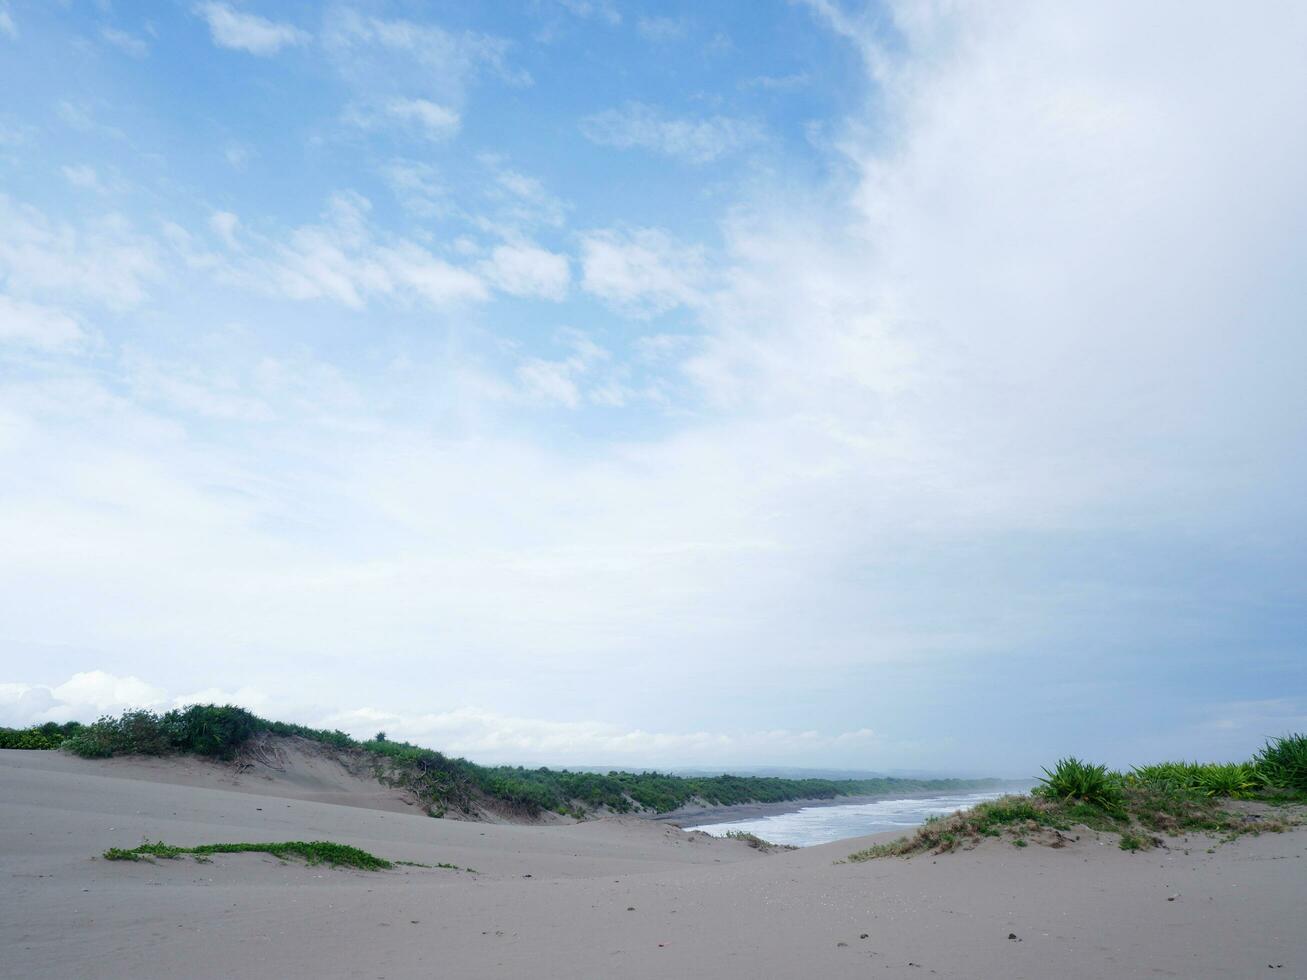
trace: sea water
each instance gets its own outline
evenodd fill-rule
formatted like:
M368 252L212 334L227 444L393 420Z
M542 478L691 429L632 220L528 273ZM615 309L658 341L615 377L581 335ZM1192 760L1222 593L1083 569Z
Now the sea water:
M906 834L929 818L968 809L983 801L996 798L1011 790L965 793L910 799L890 799L864 803L810 806L791 812L772 814L749 819L701 825L686 829L700 830L716 836L723 836L729 831L746 831L773 843L806 846L821 844L841 839L897 830Z

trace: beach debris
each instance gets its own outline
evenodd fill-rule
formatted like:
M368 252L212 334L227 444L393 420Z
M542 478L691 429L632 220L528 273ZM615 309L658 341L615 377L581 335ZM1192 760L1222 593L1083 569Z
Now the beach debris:
M846 942L841 941L836 943L837 947L847 947L849 944Z
M860 939L865 939L869 938L869 934L867 933L861 933L859 936Z
M1023 940L1014 933L1010 932L1007 938L1009 941L1022 942Z

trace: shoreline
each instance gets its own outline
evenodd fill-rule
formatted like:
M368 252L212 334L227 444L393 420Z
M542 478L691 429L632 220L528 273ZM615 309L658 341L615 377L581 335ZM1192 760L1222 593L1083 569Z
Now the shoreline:
M767 803L749 803L684 807L665 813L646 816L648 820L667 823L687 830L706 825L744 820L795 812L808 808L866 804L889 800L928 799L954 795L972 795L991 791L983 788L946 793L924 790L907 792L782 801ZM991 789L998 794L1028 792L1032 784L1023 782L1006 782Z

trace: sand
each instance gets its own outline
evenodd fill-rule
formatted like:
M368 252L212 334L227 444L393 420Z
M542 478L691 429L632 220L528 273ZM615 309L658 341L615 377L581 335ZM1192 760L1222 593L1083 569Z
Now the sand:
M1198 838L1172 840L1169 848L1129 855L1091 832L1061 851L994 841L962 854L835 864L874 837L771 855L635 817L570 825L528 826L437 820L332 768L252 778L195 760L86 762L55 753L0 751L0 976L25 978L134 977L613 977L817 978L832 977L1307 977L1307 831L1269 834L1215 847ZM132 864L97 857L107 846L133 846L144 837L178 843L327 839L357 845L389 859L451 863L480 872L405 867L374 873L283 863L263 855L220 855L203 865L189 859Z

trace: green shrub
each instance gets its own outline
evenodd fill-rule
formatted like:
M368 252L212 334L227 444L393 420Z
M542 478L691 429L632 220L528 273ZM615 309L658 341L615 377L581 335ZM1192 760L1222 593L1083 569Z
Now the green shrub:
M169 711L161 720L161 726L173 750L226 759L232 758L240 747L253 736L267 729L267 722L244 709L231 705L219 706L210 705L193 705L181 710Z
M1119 812L1124 804L1122 779L1118 773L1109 772L1105 766L1087 763L1074 757L1070 757L1058 761L1053 770L1044 769L1045 776L1038 781L1043 784L1034 791L1039 795L1064 801L1081 801L1110 812Z
M0 728L0 749L49 750L58 749L66 739L80 731L83 727L79 722L60 723L48 722L41 725L24 729Z
M105 716L70 737L62 746L81 756L89 758L103 758L126 754L165 755L174 751L158 715L148 710L128 710L117 718Z
M1256 755L1253 761L1259 780L1267 787L1301 793L1307 793L1307 734L1296 733L1270 739Z

